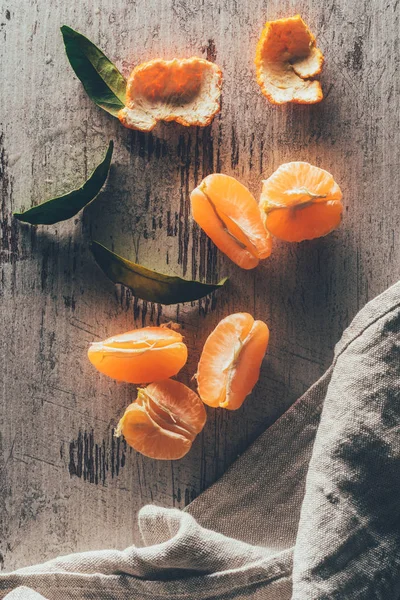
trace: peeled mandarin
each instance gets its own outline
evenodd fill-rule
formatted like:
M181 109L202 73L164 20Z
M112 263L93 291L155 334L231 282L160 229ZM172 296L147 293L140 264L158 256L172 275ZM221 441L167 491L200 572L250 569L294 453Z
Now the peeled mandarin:
M88 352L88 357L91 363L102 373L114 379L130 383L146 383L168 378L178 373L187 361L187 348L180 333L169 328L160 326L161 327L146 327L111 337L101 342L92 343Z
M239 266L245 269L251 269L258 265L260 260L269 256L271 252L271 239L263 224L257 203L255 199L246 187L234 178L223 174L213 174L206 177L201 183L191 194L192 217L211 239L217 247Z
M330 173L322 169L305 162L290 162L282 165L264 182L260 202L260 210L264 217L265 225L272 235L285 241L296 242L317 238L326 235L339 226L342 215L342 192Z
M123 435L127 443L137 451L148 457L161 460L175 460L183 457L189 451L196 436L204 427L206 420L206 414L204 406L197 394L185 385L176 381L169 379L150 384L145 388L138 390L138 398L126 410L117 427L116 436Z
M236 410L241 406L245 399L251 392L259 378L261 364L267 349L269 338L269 329L264 322L256 320L248 313L237 313L224 318L209 336L205 343L198 367L197 378L199 394L204 403L210 406Z

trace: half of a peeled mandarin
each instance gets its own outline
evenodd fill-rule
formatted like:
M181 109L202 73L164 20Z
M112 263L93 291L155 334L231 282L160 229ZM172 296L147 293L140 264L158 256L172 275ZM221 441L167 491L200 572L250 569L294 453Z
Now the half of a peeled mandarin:
M298 161L282 164L268 179L263 181L263 187L259 205L265 226L272 235L279 239L290 242L299 242L325 236L340 225L343 210L341 189L330 173L325 170L305 162Z
M316 40L299 14L293 17L271 21L266 23L258 43L255 58L257 81L264 95L272 104L283 104L289 102L303 104L313 104L319 102L324 98L320 82L312 78L321 72L324 61L324 57L320 49L316 47Z
M206 412L203 403L195 392L180 382L169 379L149 384L146 388L139 389L137 399L128 406L118 425L115 436L123 435L128 445L147 457L160 460L178 460L188 453L194 440L204 427L206 420Z
M211 239L217 247L239 266L245 269L251 269L257 266L260 260L268 257L271 253L272 244L270 235L263 224L257 202L252 194L244 185L234 178L228 175L215 173L207 176L191 194L192 217Z
M269 338L269 329L265 322L255 320L249 313L236 313L223 318L206 340L199 363L197 373L198 393L204 403L215 408L219 407L234 410L238 409L253 389L259 378L261 365L268 346Z
M159 121L175 121L185 126L208 126L220 109L220 98L222 82L222 72L216 64L201 58L193 57L186 59L174 59L170 60L156 59L138 65L132 72L127 82L126 106L118 112L118 118L125 127L142 131L151 131Z
M187 361L188 352L182 335L166 326L146 327L114 336L100 342L93 342L88 351L88 358L98 371L116 380L131 383L146 383L167 378L177 374Z

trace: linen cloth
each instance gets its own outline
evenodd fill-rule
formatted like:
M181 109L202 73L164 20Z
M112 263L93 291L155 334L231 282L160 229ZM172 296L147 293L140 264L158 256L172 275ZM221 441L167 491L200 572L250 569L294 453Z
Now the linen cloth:
M246 451L219 481L202 494L183 511L147 506L139 512L139 525L144 547L74 554L0 576L0 597L9 600L71 600L79 599L124 600L170 598L182 599L329 600L400 599L400 282L370 303L358 314L337 345L332 365L322 378Z

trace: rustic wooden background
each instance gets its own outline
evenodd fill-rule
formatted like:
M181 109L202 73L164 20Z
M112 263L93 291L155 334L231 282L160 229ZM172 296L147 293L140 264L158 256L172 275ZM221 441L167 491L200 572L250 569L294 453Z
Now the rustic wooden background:
M215 480L267 425L274 421L328 366L336 340L361 305L400 278L400 223L399 0L123 0L0 0L1 110L1 367L2 385L1 430L0 565L7 570L73 551L129 545L136 537L136 511L147 502L182 508ZM271 346L254 394L237 413L209 410L208 423L188 456L175 463L152 462L113 439L113 427L136 393L133 386L114 383L95 371L85 358L89 342L141 325L176 319L183 327L191 356L181 378L189 383L206 336L225 314L246 309L271 326ZM262 179L289 160L305 160L330 170L343 189L345 208L343 226L327 238L296 245L275 242L273 256L252 272L243 272L218 253L191 220L188 193L205 175L217 170L238 177L258 196ZM175 124L159 125L151 135L129 131L90 102L67 62L59 29L63 23L76 28L98 44L126 75L136 63L152 58L199 55L218 62L224 73L222 112L208 129L187 129ZM327 58L322 80L326 98L321 105L273 107L263 98L255 81L253 60L257 39L265 21L299 12L310 26ZM209 300L167 308L139 301L110 283L97 268L87 247L91 237L155 269L212 281L229 274L229 287ZM79 185L99 160L111 138L117 143L107 187L86 213L59 226L31 228L14 221L11 213Z

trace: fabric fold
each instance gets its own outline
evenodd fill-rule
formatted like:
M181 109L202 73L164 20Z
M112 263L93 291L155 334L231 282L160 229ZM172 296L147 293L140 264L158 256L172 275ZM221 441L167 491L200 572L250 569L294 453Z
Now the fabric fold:
M144 546L72 555L0 576L0 597L10 600L146 599L171 598L187 599L323 600L339 598L348 600L395 599L400 597L400 513L398 506L400 485L400 284L396 284L361 310L336 346L333 363L324 376L245 452L220 480L203 493L183 511L147 506L139 513L139 524Z
M344 339L337 347L335 366L327 392L307 476L306 489L294 553L293 600L312 599L355 598L397 599L400 593L400 328L399 299L394 296L393 303L369 306L364 312L370 315L368 325L356 318L353 327L353 334L348 342ZM358 322L360 327L358 336L356 331Z
M116 600L128 598L215 598L247 598L250 588L255 598L274 598L273 593L283 585L290 589L290 556L284 553L271 558L265 548L244 543L204 528L190 515L176 509L169 509L153 506L146 506L139 512L139 520L144 542L152 545L141 547L133 546L123 551L113 550L79 553L60 557L42 564L17 570L8 576L0 576L0 588L5 594L9 589L16 588L6 596L8 600L32 599L57 600L96 598L112 598ZM268 586L268 596L264 595Z

